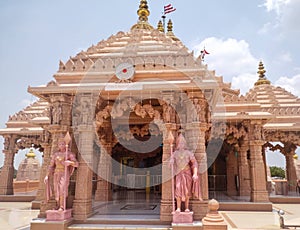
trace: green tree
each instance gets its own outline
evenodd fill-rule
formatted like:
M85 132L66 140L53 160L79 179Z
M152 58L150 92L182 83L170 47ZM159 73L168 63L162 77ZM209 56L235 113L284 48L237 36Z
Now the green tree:
M271 177L276 177L285 178L285 170L283 168L275 166L272 166L270 167Z

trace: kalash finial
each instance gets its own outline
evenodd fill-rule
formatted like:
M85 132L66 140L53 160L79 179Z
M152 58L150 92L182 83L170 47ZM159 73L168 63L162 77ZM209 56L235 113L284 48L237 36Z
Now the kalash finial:
M26 154L24 155L28 158L35 158L36 156L34 152L33 148L30 148L29 152Z
M147 22L148 20L148 16L150 15L150 11L148 9L147 1L145 0L141 0L140 3L139 9L138 9L137 13L139 17L139 20L143 22Z
M257 73L259 74L259 78L257 82L256 81L255 86L259 85L266 84L270 85L271 83L265 76L266 71L265 69L262 61L260 61L258 71Z
M150 12L148 8L147 0L141 0L140 3L139 8L137 12L139 19L138 23L133 26L132 26L131 30L136 29L144 29L151 30L155 29L148 23L148 17L150 14Z
M173 30L173 24L171 20L171 18L168 22L167 27L167 31L166 35L176 41L180 40L174 35Z
M164 33L164 29L163 24L161 20L159 20L157 27L157 28L159 31Z

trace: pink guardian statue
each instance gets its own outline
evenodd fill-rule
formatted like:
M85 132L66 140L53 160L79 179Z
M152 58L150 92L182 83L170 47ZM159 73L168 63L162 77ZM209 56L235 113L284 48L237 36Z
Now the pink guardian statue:
M47 216L47 220L56 220L65 219L64 213L66 212L66 200L68 193L68 188L70 180L70 177L74 171L75 168L78 167L78 162L75 157L74 153L68 150L68 145L71 139L68 132L66 136L67 137L58 139L58 151L52 154L50 164L47 175L45 176L44 181L46 185L46 201L48 202L52 194L51 187L49 181L49 175L53 176L53 184L54 192L56 203L56 210L50 210L46 212ZM58 215L57 211L63 214L62 215Z
M187 223L192 222L192 213L189 208L189 201L191 197L195 197L202 201L198 172L198 165L195 157L193 153L187 149L187 144L185 139L183 135L179 133L176 143L176 148L172 156L172 163L174 164L175 180L175 188L176 210L173 214L173 223ZM181 209L182 202L184 202L184 213Z

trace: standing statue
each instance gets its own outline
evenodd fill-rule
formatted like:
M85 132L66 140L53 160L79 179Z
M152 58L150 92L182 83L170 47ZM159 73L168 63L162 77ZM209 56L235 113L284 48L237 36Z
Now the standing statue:
M202 200L200 189L200 186L198 174L198 166L197 162L193 153L187 149L187 144L185 139L183 135L179 134L176 145L176 149L172 156L172 162L174 165L174 171L176 176L175 181L175 195L177 207L176 212L181 212L181 203L184 202L185 204L185 212L190 212L189 207L189 199L193 196L197 199Z
M74 171L75 167L78 167L78 162L75 157L74 153L66 149L66 143L63 137L58 140L58 151L52 154L50 164L47 175L45 176L44 181L46 185L46 191L47 193L46 198L47 202L52 194L52 193L49 181L49 176L53 174L53 183L55 199L57 204L56 209L63 212L65 206L64 201L64 196L68 197L67 196L68 189L70 177ZM65 171L65 167L68 169ZM67 159L65 158L67 154Z

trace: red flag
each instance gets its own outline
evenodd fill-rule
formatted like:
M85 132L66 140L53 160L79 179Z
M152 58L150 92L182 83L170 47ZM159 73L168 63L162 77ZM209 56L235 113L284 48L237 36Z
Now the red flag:
M164 14L167 14L175 11L177 9L175 8L170 4L167 4L169 5L164 6Z
M210 54L211 53L207 52L205 48L202 50L201 51L201 55L200 53L201 59L202 60L204 60L204 58L206 54Z

